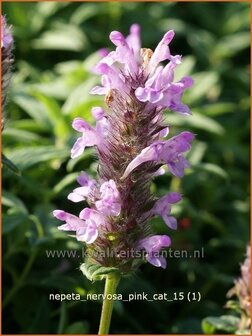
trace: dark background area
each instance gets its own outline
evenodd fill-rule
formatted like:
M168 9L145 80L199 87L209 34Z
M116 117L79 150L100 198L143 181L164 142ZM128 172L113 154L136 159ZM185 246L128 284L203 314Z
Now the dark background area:
M239 265L243 260L249 237L249 154L250 108L249 85L250 8L248 3L76 3L45 2L37 3L5 2L2 6L8 22L13 28L15 43L15 66L7 110L8 118L2 137L3 152L21 171L20 177L3 168L3 334L31 333L97 333L102 302L49 301L49 293L80 293L103 293L104 282L90 283L78 270L82 258L48 258L45 250L82 250L82 245L57 229L58 222L50 215L53 209L62 208L78 215L79 207L66 199L67 194L76 186L75 178L82 169L95 176L96 162L91 150L87 150L80 159L70 160L70 149L77 135L71 128L71 120L78 115L92 123L90 108L104 102L98 97L89 95L89 90L99 79L89 71L98 59L97 49L112 46L107 36L114 29L126 34L131 24L137 22L141 25L143 46L154 49L165 32L173 28L177 34L171 44L171 54L183 54L183 64L177 68L177 76L191 75L196 83L186 94L183 101L191 107L194 116L186 118L167 111L166 117L174 133L189 130L198 134L188 157L191 167L181 181L167 174L156 179L152 187L156 194L163 195L170 190L183 192L183 201L173 209L179 223L179 230L170 233L160 218L152 221L158 234L171 234L173 249L193 251L204 248L204 258L169 258L166 271L147 264L142 266L138 273L121 281L118 290L121 294L146 292L150 293L201 292L201 302L157 302L135 301L128 303L116 302L113 315L111 333L154 333L158 334L179 333L191 334L202 333L201 320L208 315L217 316L225 312L226 294L239 274Z

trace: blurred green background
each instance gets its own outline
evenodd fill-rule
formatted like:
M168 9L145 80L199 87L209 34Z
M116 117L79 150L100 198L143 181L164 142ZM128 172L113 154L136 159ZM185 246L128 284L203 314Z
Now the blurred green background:
M179 220L179 229L175 232L169 232L161 219L154 219L153 225L158 233L170 233L173 241L173 249L183 249L192 250L204 248L204 259L169 258L167 270L160 270L148 264L142 266L138 274L121 281L118 291L124 294L135 292L162 293L200 291L203 299L199 302L156 302L134 301L128 303L116 302L110 333L154 333L158 334L179 333L202 333L201 322L203 318L210 315L217 316L225 312L226 293L239 273L239 263L243 260L246 246L249 239L249 81L250 9L248 3L87 3L44 2L40 3L5 2L2 6L15 37L15 57L14 74L9 97L7 124L2 136L4 154L16 164L22 173L20 177L3 168L3 296L4 302L3 333L15 334L20 333L97 333L101 307L101 302L49 301L49 293L79 293L85 296L89 292L102 293L104 283L98 282L93 284L84 278L78 268L82 260L78 258L47 258L45 250L81 249L82 245L57 229L58 222L51 217L52 209L61 208L77 214L80 208L66 199L67 194L76 186L75 178L82 169L95 176L96 162L91 150L87 149L80 159L71 160L69 156L70 149L77 135L71 128L71 120L78 115L92 122L90 108L104 102L98 97L89 95L89 90L99 79L89 71L99 58L97 50L104 47L112 47L108 37L111 30L120 30L126 35L131 24L137 22L141 25L143 45L153 49L167 30L174 29L176 34L171 46L172 54L183 54L183 64L177 68L177 76L192 75L196 85L185 94L184 102L190 105L194 116L187 118L167 112L166 117L174 133L184 130L190 130L198 135L188 156L191 166L182 181L167 175L158 177L153 183L153 190L160 196L170 190L182 192L185 200L173 210Z

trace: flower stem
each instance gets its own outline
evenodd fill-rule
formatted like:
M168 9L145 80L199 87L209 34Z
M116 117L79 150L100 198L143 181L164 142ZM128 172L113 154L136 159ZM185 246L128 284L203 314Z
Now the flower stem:
M102 309L100 323L98 335L105 335L109 333L110 324L111 320L112 313L114 300L113 299L113 294L116 294L116 289L120 279L120 276L118 272L113 272L108 274L107 273L104 292L104 296Z

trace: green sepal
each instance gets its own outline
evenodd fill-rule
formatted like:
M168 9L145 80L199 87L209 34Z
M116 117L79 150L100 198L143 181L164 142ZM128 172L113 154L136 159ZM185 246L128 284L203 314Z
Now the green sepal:
M81 263L80 269L85 276L91 281L103 280L106 276L108 274L114 272L119 272L118 268L112 267L105 267L100 265L87 262L86 262L82 264Z

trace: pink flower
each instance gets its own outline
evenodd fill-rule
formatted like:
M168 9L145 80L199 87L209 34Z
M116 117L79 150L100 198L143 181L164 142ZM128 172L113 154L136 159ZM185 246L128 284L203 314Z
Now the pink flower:
M162 256L159 255L160 251L162 248L170 246L171 242L170 238L168 236L164 235L155 235L143 239L138 242L137 247L139 249L143 249L147 252L146 256L146 260L153 265L157 267L167 268L166 267L166 259Z
M101 198L100 200L95 202L96 207L98 211L105 215L112 216L117 216L120 214L121 208L121 201L119 192L114 181L112 180L107 181L109 182L105 182L101 185L100 190L101 194Z
M151 211L152 214L156 214L161 216L169 228L176 230L177 228L177 221L175 217L171 216L170 217L171 208L172 204L179 202L181 199L181 195L176 192L172 192L162 197L157 201L156 202L152 210Z
M189 132L183 132L167 141L159 141L155 142L141 151L129 164L126 169L122 177L124 179L136 168L143 163L151 161L161 162L167 164L170 172L174 175L180 177L184 176L184 169L190 165L188 163L182 154L187 151L191 148L190 144L195 136Z
M78 202L83 201L90 196L95 187L96 183L95 180L90 179L88 175L84 172L82 172L77 179L78 183L82 186L81 187L75 188L72 193L71 192L68 196L68 199L74 202Z

